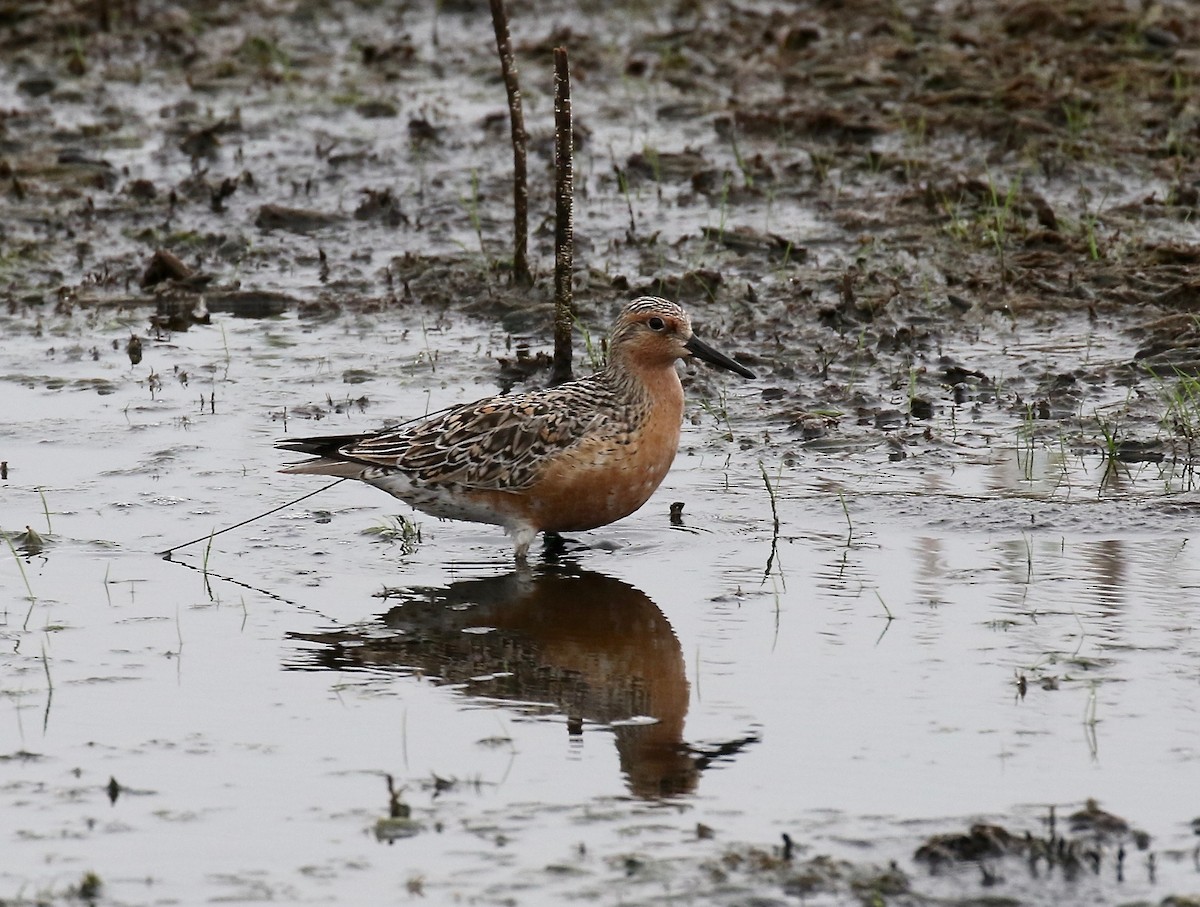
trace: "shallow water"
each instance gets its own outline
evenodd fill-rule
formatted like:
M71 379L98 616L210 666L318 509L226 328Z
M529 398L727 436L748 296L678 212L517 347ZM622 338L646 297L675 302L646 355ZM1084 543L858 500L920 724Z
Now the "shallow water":
M279 475L271 439L286 432L350 432L491 391L478 365L505 336L464 317L422 333L437 316L416 310L379 320L224 319L149 345L138 368L119 351L127 326L48 317L41 338L6 333L0 368L9 415L2 528L34 527L46 540L41 553L0 559L9 721L0 722L1 888L11 897L64 890L91 869L114 904L226 898L365 902L419 890L434 900L636 903L676 894L718 904L780 891L767 879L712 869L732 847L776 848L786 831L806 857L824 854L882 867L894 859L927 893L964 894L978 885L975 872L929 877L911 858L922 839L990 817L1039 835L1051 803L1064 816L1091 796L1153 836L1154 881L1133 845L1121 886L1107 861L1098 877L1029 881L1020 862L1001 870L1028 903L1149 898L1197 885L1188 797L1200 749L1194 694L1200 651L1190 620L1200 563L1188 542L1193 496L1162 496L1162 480L1126 473L1115 486L1097 457L981 445L972 457L934 446L895 462L884 445L845 449L795 448L787 466L761 442L755 388L723 377L729 423L703 411L695 394L678 463L652 502L627 521L570 539L564 553L515 574L507 541L497 529L415 517L422 538L412 548L371 531L402 508L377 491L348 483L164 560L155 552L252 516L317 487L317 481ZM412 816L387 826L389 773ZM760 458L778 499L776 536ZM295 415L307 403L328 414L317 423ZM668 520L670 502L684 501L682 526ZM327 403L367 398L336 413Z

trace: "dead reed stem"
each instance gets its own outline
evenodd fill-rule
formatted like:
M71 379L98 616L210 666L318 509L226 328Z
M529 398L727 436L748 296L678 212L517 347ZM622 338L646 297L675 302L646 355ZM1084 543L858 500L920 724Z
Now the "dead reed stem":
M489 0L503 78L508 100L513 151L514 235L512 280L517 286L530 287L533 282L527 258L528 206L526 137L518 74L512 52L507 14L503 0Z
M568 58L566 48L560 47L554 49L555 71L555 154L556 176L555 335L554 352L550 383L554 385L570 380L572 376L572 355L571 338L574 315L572 290L573 248L573 139Z

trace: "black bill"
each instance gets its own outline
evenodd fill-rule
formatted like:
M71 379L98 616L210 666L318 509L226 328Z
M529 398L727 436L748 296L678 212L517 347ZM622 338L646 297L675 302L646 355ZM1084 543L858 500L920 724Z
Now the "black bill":
M692 336L684 345L694 356L715 366L731 371L744 377L752 379L757 378L755 374L729 357L719 352L700 340L696 336Z

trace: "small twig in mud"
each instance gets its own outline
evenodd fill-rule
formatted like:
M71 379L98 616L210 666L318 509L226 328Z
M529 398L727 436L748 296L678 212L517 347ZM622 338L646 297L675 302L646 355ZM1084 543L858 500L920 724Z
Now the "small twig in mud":
M279 506L233 525L155 553L165 559L169 559L174 552L182 548L207 540L211 548L211 540L217 536L241 527L301 502L333 487L346 479L337 479L336 481Z
M48 535L53 535L49 509L45 494L43 489L39 486L38 491L42 503L46 521Z
M760 461L759 463L760 469L769 498L773 521L775 535L778 536L780 526L780 522L777 509L777 497L764 464Z
M228 380L232 357L224 324L222 323L220 327L224 356L224 367L223 380ZM214 399L213 410L215 414L215 390L213 394Z
M853 536L853 526L847 503L843 492L839 491L838 495L848 526L848 533L847 543L848 545Z
M526 137L518 75L512 52L507 14L503 0L490 0L492 17L503 78L508 100L514 161L513 172L514 206L513 282L518 286L529 287L533 282L527 259L527 232L528 206Z
M1025 545L1026 553L1026 560L1027 572L1025 580L1025 584L1027 587L1032 584L1032 549L1030 537L1022 531L1021 535Z
M884 610L888 623L895 619L894 616L887 605L885 601L877 589L873 591Z
M618 183L618 188L625 201L629 217L629 226L626 232L626 241L631 244L636 243L636 220L630 192L630 187L627 172L618 165L613 151L610 145L609 151L611 164Z
M890 611L877 590L875 590L876 597L878 598L886 613L886 619L883 627L874 644L878 646L882 641L891 627L894 618Z
M777 555L780 530L780 522L777 507L777 500L776 493L764 464L760 461L759 466L769 498L771 511L773 519L773 531L771 547L764 573L763 582L769 577ZM778 610L778 595L776 601Z
M202 563L202 571L204 586L210 601L214 601L214 596L208 575L208 564L212 546L213 537L215 533L210 532L207 544L204 551Z
M566 48L559 47L554 49L555 71L555 157L556 173L555 338L553 364L549 384L556 385L572 379L571 329L574 318L572 288L573 250L573 138L568 57Z

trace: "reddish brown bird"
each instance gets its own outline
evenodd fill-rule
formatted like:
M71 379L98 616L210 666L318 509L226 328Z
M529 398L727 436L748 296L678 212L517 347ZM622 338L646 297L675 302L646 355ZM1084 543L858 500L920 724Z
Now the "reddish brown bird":
M316 459L289 466L283 472L344 477L365 481L435 517L501 525L513 539L517 561L523 561L537 533L582 531L612 523L638 510L658 487L671 466L677 450L684 408L684 395L675 361L695 357L750 379L754 373L695 337L687 313L678 305L657 297L642 297L625 305L611 333L607 366L590 376L552 388L492 397L457 407L418 424L378 433L279 440L277 447L315 455Z

